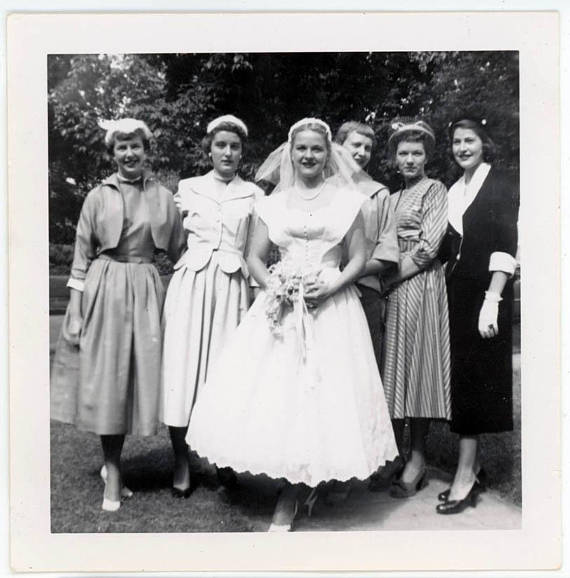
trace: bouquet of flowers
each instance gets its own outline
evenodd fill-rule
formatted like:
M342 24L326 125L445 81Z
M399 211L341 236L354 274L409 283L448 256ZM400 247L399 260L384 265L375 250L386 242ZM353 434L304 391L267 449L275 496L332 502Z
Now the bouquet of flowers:
M270 277L265 290L266 296L266 314L270 327L275 333L279 333L281 325L282 318L286 310L292 310L302 297L302 285L310 276L314 277L316 275L309 275L286 261L281 261L269 266Z

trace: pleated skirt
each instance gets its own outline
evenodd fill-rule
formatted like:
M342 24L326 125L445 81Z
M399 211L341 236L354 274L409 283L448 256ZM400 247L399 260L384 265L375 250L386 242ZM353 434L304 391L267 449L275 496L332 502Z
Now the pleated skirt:
M192 409L212 366L249 307L249 287L241 271L229 274L220 269L215 253L208 265L199 271L194 271L184 266L175 272L168 287L163 316L164 332L164 347L161 380L160 418L163 423L176 427L187 427Z
M392 419L413 418L432 418L449 420L451 416L450 391L450 352L448 304L443 270L439 261L434 261L432 266L400 284L388 297L383 357L383 382L388 405Z
M83 326L78 347L72 345L61 335L58 341L52 369L51 384L51 417L57 420L74 424L80 429L103 435L133 434L140 435L153 435L157 431L162 343L161 317L164 295L163 284L154 265L145 263L124 263L111 260L96 259L89 268L82 297ZM69 324L69 307L62 323Z

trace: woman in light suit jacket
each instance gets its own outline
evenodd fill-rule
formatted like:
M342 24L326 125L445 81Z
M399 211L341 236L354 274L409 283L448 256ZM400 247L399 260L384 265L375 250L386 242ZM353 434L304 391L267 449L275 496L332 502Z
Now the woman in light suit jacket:
M239 119L231 115L225 115L210 122L202 144L204 151L210 158L213 169L205 175L182 180L179 185L176 201L183 218L184 227L188 233L187 250L177 264L167 292L164 313L164 347L162 373L161 419L169 428L175 459L172 493L176 497L187 498L192 491L188 449L185 438L193 406L212 365L232 331L236 328L249 306L248 272L244 257L254 202L263 195L262 190L252 183L242 180L237 173L248 131L246 125Z
M102 509L109 511L118 511L123 497L130 497L132 493L123 483L120 458L126 434L149 436L157 432L162 343L161 316L165 290L153 260L156 252L163 251L175 262L184 250L185 236L172 194L146 169L147 153L152 134L144 122L136 119L123 119L116 121L104 121L99 124L106 129L105 144L118 170L87 194L77 227L74 257L69 281L70 299L54 361L51 379L51 414L53 419L74 424L80 429L98 434L101 439L104 461L100 476L106 481Z

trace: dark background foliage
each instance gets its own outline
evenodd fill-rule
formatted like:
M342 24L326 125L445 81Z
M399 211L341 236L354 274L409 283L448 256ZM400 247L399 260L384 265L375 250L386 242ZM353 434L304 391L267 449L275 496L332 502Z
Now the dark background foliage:
M73 243L75 225L84 196L99 180L114 169L103 148L103 133L96 120L129 116L145 120L156 137L151 153L151 164L165 185L174 190L179 179L207 172L209 165L199 146L208 121L220 114L232 113L244 119L251 132L241 173L250 179L267 154L285 139L289 125L306 115L324 118L335 131L344 120L364 120L373 126L379 140L368 172L395 190L400 183L385 153L392 119L404 116L421 117L433 126L439 141L427 172L450 185L459 175L449 153L448 124L458 113L468 111L487 118L487 125L500 150L495 163L518 174L519 157L518 52L304 53L101 55L50 55L48 63L50 243Z

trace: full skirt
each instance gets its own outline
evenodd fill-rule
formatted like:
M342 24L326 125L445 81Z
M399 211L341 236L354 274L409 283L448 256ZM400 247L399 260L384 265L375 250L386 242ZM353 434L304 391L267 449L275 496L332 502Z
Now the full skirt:
M430 268L403 282L389 294L386 315L386 330L384 342L383 377L387 401L393 419L414 418L436 418L449 420L451 414L450 399L450 355L448 307L444 275L441 265L437 260Z
M83 326L78 347L73 346L60 335L53 363L51 381L51 417L57 420L74 424L80 429L103 435L118 435L125 434L152 435L157 431L161 356L162 344L161 319L164 290L159 274L152 264L122 263L110 260L96 259L89 268L82 297ZM69 324L69 307L62 323Z
M295 310L284 314L279 333L272 330L266 316L266 294L261 292L219 359L194 407L186 440L192 448L220 467L230 467L239 472L247 471L314 486L322 481L335 479L345 481L354 477L364 479L398 454L366 320L355 290L350 288L338 293L300 319Z
M197 272L191 270L184 266L175 272L169 284L164 310L164 347L161 380L161 401L160 420L169 426L184 427L188 425L192 408L214 362L247 311L249 303L249 288L240 270L228 275L219 266L214 257L206 267Z

